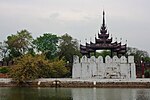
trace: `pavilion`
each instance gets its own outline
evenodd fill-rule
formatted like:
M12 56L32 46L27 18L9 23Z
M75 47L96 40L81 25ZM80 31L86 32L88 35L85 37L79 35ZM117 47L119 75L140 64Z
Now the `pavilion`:
M109 36L109 32L108 34L107 29L105 23L105 13L103 10L103 22L101 27L98 33L98 39L95 35L95 43L94 43L90 41L90 43L87 43L86 41L86 45L84 45L80 44L80 51L82 55L87 55L85 56L90 57L92 52L93 53L94 53L95 56L96 54L96 50L110 50L111 52L111 57L114 55L121 56L126 54L127 50L127 44L123 45L122 46L121 42L116 42L118 41L112 42L112 40L113 38Z

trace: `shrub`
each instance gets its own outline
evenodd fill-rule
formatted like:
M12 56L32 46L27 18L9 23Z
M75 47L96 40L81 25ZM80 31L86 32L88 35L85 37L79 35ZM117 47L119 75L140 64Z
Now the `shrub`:
M33 80L39 78L57 77L63 77L68 71L63 60L55 60L50 62L49 60L46 60L45 56L41 55L39 55L33 56L28 54L18 58L15 62L16 62L12 67L10 73L10 75L16 82L21 83L25 83L31 80Z
M30 55L25 55L21 57L19 57L19 58L15 60L15 63L12 67L10 71L10 75L13 79L14 80L19 83L25 83L30 80L36 79L38 77L38 73L39 69L38 68L35 64L35 60L36 62L35 58Z
M9 72L9 68L7 67L0 67L0 73L3 73L4 74Z
M54 61L50 64L50 66L52 70L51 69L52 76L50 77L58 78L63 77L70 71L66 69L68 68L65 67L65 62L62 60L56 60Z
M145 78L149 78L150 76L150 70L145 70L144 74Z

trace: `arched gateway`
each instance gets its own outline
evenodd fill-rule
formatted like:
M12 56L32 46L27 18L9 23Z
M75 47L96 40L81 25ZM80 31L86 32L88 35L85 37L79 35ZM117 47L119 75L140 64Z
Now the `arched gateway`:
M97 49L98 50L110 50L111 52L111 58L115 52L116 55L125 55L127 51L126 46L126 44L124 45L121 44L121 41L119 44L116 40L116 42L112 42L112 38L113 37L109 38L109 32L108 34L107 29L105 23L105 13L103 10L103 21L100 31L98 33L98 38L95 37L95 43L92 43L90 40L90 43L86 43L86 45L84 45L80 44L80 51L82 55L87 55L87 57L90 57L90 55L93 51L95 55Z

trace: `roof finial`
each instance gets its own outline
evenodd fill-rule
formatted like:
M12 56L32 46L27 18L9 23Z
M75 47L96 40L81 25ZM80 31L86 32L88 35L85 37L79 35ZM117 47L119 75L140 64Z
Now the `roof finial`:
M85 38L85 42L87 43L87 38Z
M120 44L122 42L122 38L120 38Z
M127 46L127 42L128 42L126 39L126 44Z
M105 27L105 11L103 9L103 22L102 26Z
M117 41L117 36L115 39L116 43Z
M90 36L90 41L91 43L92 39Z

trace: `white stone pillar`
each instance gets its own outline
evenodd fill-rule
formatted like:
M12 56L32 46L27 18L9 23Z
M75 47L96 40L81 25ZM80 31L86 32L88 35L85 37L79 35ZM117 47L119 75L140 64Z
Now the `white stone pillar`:
M72 74L72 78L81 78L81 65L79 61L79 57L75 55L73 58L73 63Z
M136 79L136 69L134 61L134 56L128 56L128 61L131 71L131 79Z
M105 69L104 60L103 62L103 57L101 56L100 55L97 59L96 64L97 62L97 68L98 70L97 75L98 73L98 78L104 78Z
M89 65L88 58L85 56L84 55L81 59L81 78L90 78L88 76L89 72L88 69ZM89 70L90 70L90 69L89 68Z
M93 55L90 59L90 65L92 72L92 76L91 77L93 78L97 76L97 72L96 59Z

